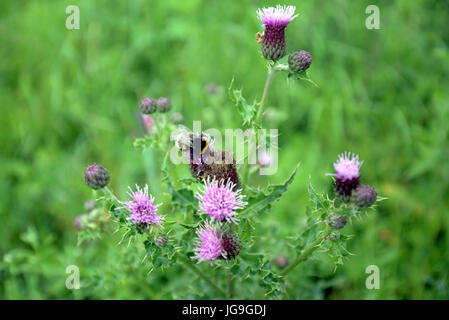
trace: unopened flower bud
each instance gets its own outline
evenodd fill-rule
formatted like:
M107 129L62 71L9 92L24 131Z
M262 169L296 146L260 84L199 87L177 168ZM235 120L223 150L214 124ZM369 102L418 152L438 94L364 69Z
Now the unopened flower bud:
M97 204L95 200L94 199L90 199L90 200L85 201L84 205L84 209L88 212L92 211L93 210L97 207Z
M377 194L376 190L372 186L366 185L360 185L353 191L352 196L354 203L361 207L370 207L375 202L377 198Z
M304 50L300 50L302 51L297 51L291 54L290 55L288 59L288 64L291 71L296 72L302 72L308 69L310 66L312 62L312 57L310 53Z
M339 231L335 231L331 232L331 233L329 237L330 240L335 242L339 240L341 235Z
M94 190L104 188L109 182L109 173L107 169L102 166L97 164L93 164L93 165L88 166L85 171L85 181L87 185L88 186Z
M180 113L176 112L174 113L170 116L170 120L175 124L179 124L183 122L183 115Z
M145 97L147 98L142 99L139 106L140 110L143 114L151 114L156 112L157 110L157 104L156 100L150 97Z
M347 222L347 217L332 213L329 218L329 224L332 228L337 230L341 229L345 226Z
M164 247L168 242L168 238L165 236L158 236L155 241L156 245L160 247Z
M288 258L284 255L279 255L277 256L276 256L274 261L277 267L281 268L279 269L284 269L288 264L289 263Z
M86 216L85 214L81 214L81 215L76 216L74 220L74 227L78 230L82 230L84 226L84 221L83 221Z
M240 241L236 235L226 233L222 235L222 246L224 251L226 252L225 259L228 260L235 258L239 253L241 248L241 244Z
M164 113L168 112L171 108L171 102L168 98L164 97L159 97L157 101L157 107L159 111L159 112Z

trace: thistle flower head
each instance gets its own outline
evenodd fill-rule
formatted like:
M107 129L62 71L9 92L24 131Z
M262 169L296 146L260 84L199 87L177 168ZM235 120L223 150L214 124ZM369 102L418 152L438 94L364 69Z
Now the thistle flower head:
M94 164L89 166L88 166L85 171L85 181L87 185L91 188L95 190L103 188L109 183L109 173L107 169L102 166L98 164Z
M300 50L295 52L291 54L290 55L288 59L288 64L291 71L296 72L302 72L308 69L310 66L312 62L312 57L310 53L304 50Z
M222 236L222 245L223 249L226 253L225 259L229 260L235 258L239 253L241 248L241 244L239 239L236 234L224 233Z
M141 114L141 121L144 129L146 133L151 133L155 125L154 119L150 116L145 114Z
M164 113L168 112L171 108L171 101L166 97L159 97L157 101L157 107L159 111L159 112Z
M222 241L222 231L208 223L205 224L205 225L196 230L197 237L196 248L192 251L196 252L194 258L198 260L198 262L207 261L211 261L215 260L220 257L226 258L226 253L223 248Z
M162 235L158 236L155 240L156 245L160 247L163 247L167 245L168 243L168 238L165 236Z
M275 257L274 261L278 268L283 269L287 266L289 262L288 258L284 255L279 255Z
M287 6L277 5L276 8L272 7L258 9L257 13L259 18L262 22L264 27L268 26L273 27L281 27L285 28L292 20L298 16L298 14L294 15L295 11L295 6Z
M74 227L78 230L82 230L84 228L85 224L85 220L87 216L86 214L82 214L77 216L76 216L74 220Z
M136 184L136 191L134 191L129 187L130 192L128 194L132 200L122 203L126 206L123 207L130 212L130 217L127 219L131 220L135 224L141 226L159 225L163 222L164 218L157 214L157 209L160 205L153 205L154 199L148 192L148 187L149 186L145 185L144 189L139 188Z
M336 180L336 189L339 194L343 196L350 196L352 191L360 184L360 173L359 171L363 161L359 161L358 155L346 152L343 154L339 155L338 161L334 165Z
M89 199L84 202L84 209L88 212L89 212L97 208L97 204L95 200L93 199Z
M244 208L248 202L243 201L244 195L241 194L241 189L234 191L235 184L230 179L226 181L222 180L217 181L214 177L213 181L209 178L205 181L204 188L197 192L195 196L199 199L200 214L209 214L212 220L220 222L224 221L237 223L238 220L236 210Z
M341 229L345 226L347 222L347 218L344 216L333 213L332 213L329 218L329 224L332 228L337 230Z
M141 112L144 114L151 114L156 112L157 110L157 103L155 99L151 97L146 97L141 100L140 103L139 107Z
M352 196L353 200L358 206L363 207L370 207L376 201L377 195L377 191L372 186L366 185L361 185L356 188L356 189L352 191Z
M294 15L295 10L295 6L285 6L277 5L276 8L273 7L258 9L257 13L262 23L265 30L263 36L261 37L262 47L262 52L265 59L275 61L285 56L287 52L285 38L285 27L298 15Z

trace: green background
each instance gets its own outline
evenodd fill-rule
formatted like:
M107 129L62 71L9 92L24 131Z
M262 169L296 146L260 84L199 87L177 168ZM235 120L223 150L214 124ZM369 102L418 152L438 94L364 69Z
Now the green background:
M204 86L212 82L227 88L232 78L249 101L260 98L266 73L266 63L255 40L255 33L262 30L255 9L277 2L247 1L166 0L162 1L1 1L0 9L0 299L118 298L127 299L202 298L202 292L209 290L188 271L180 267L150 273L141 266L142 251L117 244L119 237L108 232L99 240L78 246L73 219L83 211L83 202L93 196L83 180L84 167L96 160L111 171L112 186L123 199L128 185L148 183L148 165L139 151L133 148L133 139L143 135L136 113L139 100L146 95L171 97L175 111L182 113L188 126L195 120L202 120L204 127L239 127L239 116L226 94L210 97ZM266 242L266 254L292 254L283 239L298 234L304 226L309 177L319 191L328 191L330 183L327 176L338 154L346 150L358 153L364 162L361 170L362 182L373 185L387 200L380 203L377 212L343 230L345 234L355 234L348 248L353 254L334 274L332 263L320 254L288 275L288 299L449 299L449 293L449 142L449 49L449 1L375 1L380 9L380 30L367 30L365 9L372 1L309 1L286 2L295 5L300 16L289 25L286 33L289 51L305 49L314 55L310 73L319 89L304 81L286 81L284 74L277 74L267 102L273 116L265 122L266 128L280 128L279 173L264 179L272 183L284 182L299 161L299 172L289 191L256 226L271 237ZM379 266L381 278L379 291L365 289L365 267L372 264ZM81 30L67 30L65 7L72 4L80 6ZM79 291L65 288L67 265L79 265L82 287ZM224 124L216 116L214 104L225 110ZM201 288L195 294L191 287Z

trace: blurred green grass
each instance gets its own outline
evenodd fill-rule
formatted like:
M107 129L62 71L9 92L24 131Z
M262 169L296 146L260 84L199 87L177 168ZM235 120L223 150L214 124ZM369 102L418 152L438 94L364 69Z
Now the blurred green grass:
M259 7L278 4L272 1L131 1L113 3L109 1L5 1L0 4L0 98L1 102L0 135L0 299L79 298L166 298L189 297L188 291L178 291L189 272L178 268L149 275L139 267L140 257L116 245L115 235L108 235L94 243L77 247L73 218L83 210L83 202L91 197L90 190L83 183L83 169L96 160L111 170L113 187L123 196L127 185L147 183L143 156L132 147L133 138L142 134L135 112L139 99L147 95L171 97L175 110L183 114L187 125L193 120L202 120L205 127L213 127L218 124L211 107L212 101L203 87L212 82L227 87L233 77L249 101L260 96L266 71L255 36L262 29L254 11ZM277 75L269 99L269 107L285 115L266 123L269 128L280 128L279 172L267 180L274 183L285 180L297 163L301 162L300 172L286 195L257 227L261 235L272 229L276 236L264 240L266 252L292 254L280 239L299 233L304 224L309 176L316 188L323 191L329 188L328 176L337 154L345 150L357 152L364 161L362 171L363 181L375 186L388 200L381 203L377 212L344 232L356 234L348 249L354 254L334 274L332 265L315 261L298 268L289 278L289 298L370 299L449 299L449 279L449 164L448 122L449 114L449 32L446 26L449 16L449 3L444 1L378 1L382 30L366 30L365 23L367 1L292 1L300 15L287 29L288 50L306 49L314 58L310 73L319 88L303 83L287 82L281 74ZM69 291L65 287L65 267L71 264L80 265L82 284L96 283L80 290ZM372 291L365 289L365 267L371 264L379 265L381 273L381 289ZM81 13L81 30L65 29L65 7L72 4L78 5ZM239 119L229 99L221 99L229 115L226 126L239 127Z

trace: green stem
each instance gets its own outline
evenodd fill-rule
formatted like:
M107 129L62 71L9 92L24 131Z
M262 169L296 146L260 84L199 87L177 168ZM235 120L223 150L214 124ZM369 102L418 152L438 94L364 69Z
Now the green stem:
M301 252L296 258L280 275L283 276L287 275L288 273L300 263L308 259L309 257L321 244L330 234L332 230L331 228L328 228L322 236L317 238L312 244L311 246Z
M266 104L268 96L269 91L276 71L271 64L268 67L268 72L263 92L256 118L256 122L260 127L262 124L262 120L263 110Z
M191 262L189 258L181 256L180 259L186 266L203 280L217 292L217 293L223 297L226 297L226 292L216 285L213 281L203 274L199 268L194 264Z
M233 295L234 287L234 278L230 269L228 271L228 297L231 299Z
M106 195L110 196L112 200L115 204L119 203L119 200L118 199L109 187L110 186L107 186L102 189L105 195Z

